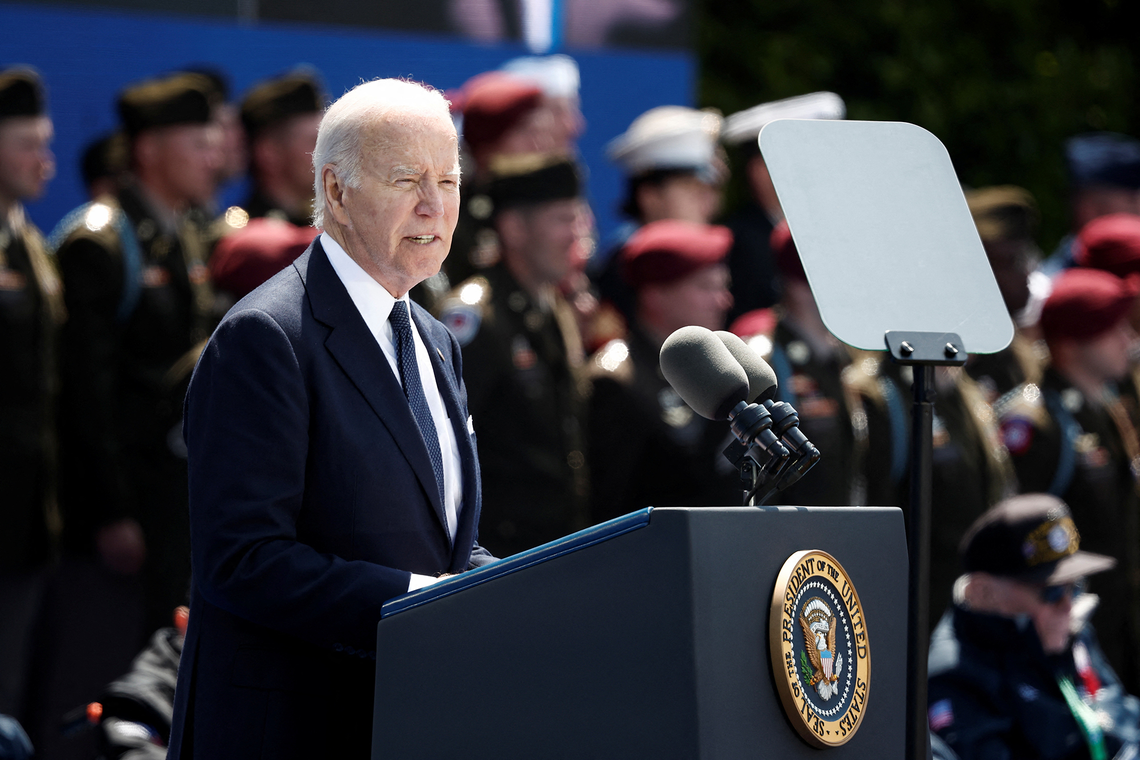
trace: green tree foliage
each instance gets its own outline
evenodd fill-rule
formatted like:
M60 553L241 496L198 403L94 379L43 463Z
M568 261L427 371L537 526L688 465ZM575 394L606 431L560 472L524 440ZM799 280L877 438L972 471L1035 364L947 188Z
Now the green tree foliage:
M999 184L1023 185L1035 195L1043 213L1039 241L1048 252L1068 229L1063 141L1074 134L1098 129L1140 135L1134 64L1140 57L1140 4L1107 0L699 0L697 14L701 104L730 113L762 102L819 90L834 90L846 100L850 119L908 121L928 129L946 145L963 184L974 187ZM737 178L729 199L738 199L742 191Z

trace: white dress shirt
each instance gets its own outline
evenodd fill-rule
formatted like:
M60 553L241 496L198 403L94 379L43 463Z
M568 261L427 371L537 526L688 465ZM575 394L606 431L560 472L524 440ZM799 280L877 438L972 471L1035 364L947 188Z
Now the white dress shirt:
M321 244L336 273L386 358L397 380L402 382L399 368L393 331L389 317L396 300L387 290L361 268L327 232L320 235ZM426 345L419 333L414 320L410 320L412 328L416 358L423 390L436 428L443 464L444 490L444 504L449 538L454 542L459 512L462 505L462 469L456 436L442 399ZM412 574L409 591L428 585L437 580L435 577ZM401 299L407 304L408 314L411 315L411 305L406 293Z

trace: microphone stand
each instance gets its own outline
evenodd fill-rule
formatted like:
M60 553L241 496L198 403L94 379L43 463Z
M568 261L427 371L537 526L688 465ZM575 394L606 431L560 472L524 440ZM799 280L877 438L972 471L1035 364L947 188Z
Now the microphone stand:
M906 759L925 760L929 751L928 714L928 687L930 538L932 495L933 408L935 396L933 377L936 366L963 366L968 355L958 334L896 331L887 331L884 336L887 347L895 363L911 366L913 371L913 398L911 436L911 483L907 527L909 561L908 614Z

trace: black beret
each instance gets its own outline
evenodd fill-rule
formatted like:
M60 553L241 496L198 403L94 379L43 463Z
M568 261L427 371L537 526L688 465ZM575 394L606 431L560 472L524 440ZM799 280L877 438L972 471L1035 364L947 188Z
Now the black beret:
M241 108L241 119L248 136L252 139L265 129L295 115L321 112L324 107L324 100L320 84L310 75L303 73L294 73L259 83L246 95Z
M580 197L582 180L581 171L576 162L564 156L556 155L505 156L492 166L492 177L486 189L486 193L493 205L494 212L513 207Z
M129 136L133 137L146 130L161 127L185 124L207 124L211 117L211 96L215 91L211 81L202 75L193 73L180 73L145 81L127 87L119 95L118 108L123 127Z
M38 116L44 114L46 109L46 99L42 81L35 71L26 67L14 67L0 71L0 118L24 116Z

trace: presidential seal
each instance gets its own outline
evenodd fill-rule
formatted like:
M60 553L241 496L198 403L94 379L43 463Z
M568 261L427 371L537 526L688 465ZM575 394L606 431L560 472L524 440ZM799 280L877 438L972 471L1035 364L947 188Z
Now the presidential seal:
M772 598L769 623L769 646L774 678L785 710L793 726L805 741L818 748L838 747L850 740L858 729L865 713L870 677L871 658L864 613L855 588L842 566L829 554L816 550L797 552L789 557L779 572Z

